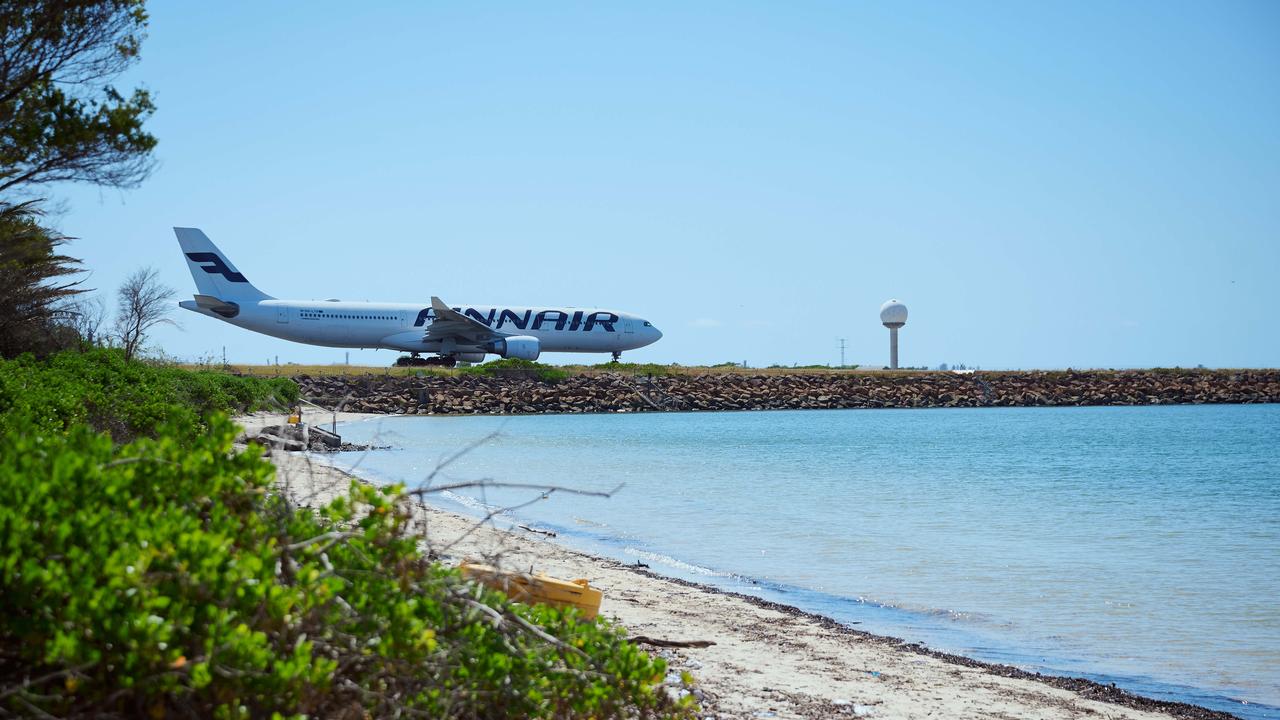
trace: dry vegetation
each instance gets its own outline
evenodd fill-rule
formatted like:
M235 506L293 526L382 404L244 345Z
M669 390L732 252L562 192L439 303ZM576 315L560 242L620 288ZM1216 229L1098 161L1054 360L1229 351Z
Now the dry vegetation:
M560 365L539 363L543 366L571 375L597 376L607 373L686 376L719 375L773 376L788 375L891 376L901 377L926 375L953 376L953 371L922 368L906 368L895 370L876 367L851 366L844 368L821 366L798 366L744 367L732 364L706 365L668 365L628 363L585 365L576 364ZM198 363L180 365L190 370L224 370L233 374L260 377L291 377L301 375L324 377L343 377L390 376L394 377L453 376L468 374L483 366L450 368L434 367L400 367L338 364L316 365L289 363L274 365ZM1220 373L1237 372L1243 369L1132 368L1128 369L1087 369L1088 373L1099 374L1155 371ZM981 370L983 377L1026 372L1022 370ZM1049 375L1080 371L1067 369L1042 371Z
M816 366L794 367L743 368L739 365L693 366L620 363L616 365L606 364L594 365L546 365L571 375L593 376L614 372L620 372L639 375L698 375L721 374L744 375L823 375L827 374L858 375L915 374L934 371L915 369L888 370L879 368L852 367L842 368ZM287 363L279 365L227 364L183 364L186 369L223 369L234 374L265 377L305 375L318 376L387 376L410 377L425 375L451 376L465 374L469 368L413 367L398 367L336 364L316 365Z

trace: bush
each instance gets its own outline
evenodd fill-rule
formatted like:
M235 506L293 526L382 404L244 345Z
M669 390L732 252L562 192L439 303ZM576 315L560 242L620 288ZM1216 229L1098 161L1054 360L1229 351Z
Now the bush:
M0 438L0 639L0 708L20 715L265 717L273 713L349 717L406 713L436 717L647 717L677 711L661 686L666 666L626 642L621 631L602 621L581 622L575 612L509 605L500 595L471 584L425 558L407 528L410 506L400 491L353 483L348 494L313 513L296 509L269 492L273 468L254 452L231 453L235 427L221 416L210 416L199 436L172 425L123 447L81 425L49 435L31 417L13 421ZM535 623L558 640L551 644L522 628L521 621Z
M671 374L671 366L650 363L603 363L592 366L593 369L597 370L635 375L642 375L665 376Z
M152 432L157 426L168 425L194 435L213 412L233 413L292 404L298 399L298 387L289 379L240 377L211 371L191 371L127 361L118 349L98 349L85 352L62 352L42 361L27 355L10 361L0 360L0 432L11 433L21 417L23 427L33 427L44 433L62 432L82 422L111 434L119 443Z
M410 529L411 501L396 488L380 489L353 482L346 494L315 511L300 510L270 491L274 470L256 451L233 452L236 429L220 412L296 400L298 389L290 381L247 378L128 362L116 351L97 351L0 362L0 714L72 717L172 715L226 718L292 716L577 717L688 715L688 705L672 703L661 684L667 667L626 641L623 631L603 621L581 621L576 611L514 605L427 558ZM122 444L122 437L152 436Z
M546 382L558 382L568 377L569 373L564 370L530 361L512 358L496 360L472 367L460 368L456 371L460 374L470 374L494 377L524 377L537 379Z

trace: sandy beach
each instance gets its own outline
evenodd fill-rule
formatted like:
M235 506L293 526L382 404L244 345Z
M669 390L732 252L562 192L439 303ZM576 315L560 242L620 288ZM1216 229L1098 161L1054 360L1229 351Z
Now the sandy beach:
M800 718L849 717L902 718L1217 718L1230 716L1194 706L1159 702L1079 679L1041 677L1012 668L939 653L892 638L871 635L797 609L653 574L645 569L575 551L540 533L502 530L471 518L421 505L418 514L432 548L446 563L471 558L567 578L586 578L605 593L600 614L626 627L630 635L680 642L710 641L707 647L650 647L651 651L666 656L673 671L688 670L695 678L704 716ZM301 506L319 506L347 488L352 477L303 453L274 452L272 459L278 469L278 487ZM238 419L250 432L283 419L278 415L255 415ZM339 413L338 422L372 417L364 414Z

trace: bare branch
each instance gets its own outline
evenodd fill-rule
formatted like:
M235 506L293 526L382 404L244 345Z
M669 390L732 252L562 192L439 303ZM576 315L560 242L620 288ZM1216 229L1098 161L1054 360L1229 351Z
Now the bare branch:
M172 461L151 457L130 457L119 459L99 465L99 469L101 470L119 466L147 462L159 464L175 465Z
M499 429L475 440L459 449L439 462L424 480L420 487L426 487L445 469L459 459L488 442L500 436L501 432L501 427Z
M175 291L159 282L158 273L154 268L146 267L132 273L118 291L115 335L124 350L126 359L132 359L145 340L149 331L159 324L177 324L167 317L172 307L170 300L174 297Z
M535 637L563 651L572 653L582 657L587 657L581 650L565 643L535 626L515 613L502 613L495 609L470 597L465 590L454 588L452 594L471 607L490 617L494 623L495 627L501 627L507 619Z
M326 547L320 552L322 553L335 543L348 538L359 537L361 533L335 531L331 531L314 537L307 540L285 546L284 549L290 551L294 551L302 549L319 542L327 542Z
M55 321L73 330L83 342L91 346L96 346L105 340L101 330L106 321L108 311L106 303L99 297L95 296L81 296L64 303L55 309Z
M624 487L625 483L621 483L609 491L592 491L550 484L499 482L490 480L481 480L477 481L469 481L427 488L421 488L406 492L407 494L419 497L426 494L478 487L483 488L508 488L541 490L547 493L556 491L576 495L610 498Z

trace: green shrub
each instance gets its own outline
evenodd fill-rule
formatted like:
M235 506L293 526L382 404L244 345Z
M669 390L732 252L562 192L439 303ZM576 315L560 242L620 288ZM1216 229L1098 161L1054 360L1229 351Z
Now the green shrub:
M271 491L273 468L253 451L237 453L230 446L236 430L221 413L295 402L299 390L289 380L248 378L130 362L112 350L0 362L0 714L78 716L182 715L207 717L419 715L434 717L647 717L689 714L689 705L672 703L661 685L666 667L626 641L623 631L603 621L582 622L576 612L515 605L428 559L409 529L410 502L400 491L353 483L345 495L315 511L300 511Z
M557 382L569 377L569 373L562 369L530 361L512 358L495 360L476 366L460 368L456 371L460 374L470 374L494 377L524 377L537 379L546 382Z
M666 666L627 643L621 631L602 621L584 622L574 612L509 605L500 595L462 581L455 572L428 561L407 528L411 507L400 491L353 483L348 493L314 513L293 508L269 491L273 469L254 452L230 452L236 429L221 415L206 418L207 431L193 437L183 426L160 427L157 437L120 445L78 423L64 433L46 433L41 417L14 417L0 438L0 641L0 709L20 715L174 715L229 718L306 714L319 717L407 714L434 717L646 717L679 712L660 685ZM222 382L203 378L188 387L193 396L217 403ZM536 624L559 640L555 645L522 629L517 617ZM175 413L164 408L146 411L158 416Z
M81 422L110 433L118 442L149 433L161 425L169 425L191 435L201 428L205 417L217 412L233 413L291 404L298 399L298 387L289 379L241 377L210 371L192 371L125 360L120 350L98 349L87 352L63 352L41 361L27 354L13 360L0 360L0 432L10 432L16 421L44 432L61 432Z

